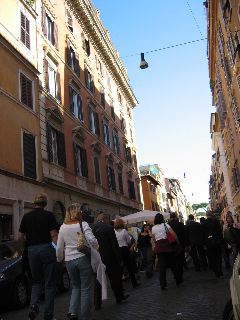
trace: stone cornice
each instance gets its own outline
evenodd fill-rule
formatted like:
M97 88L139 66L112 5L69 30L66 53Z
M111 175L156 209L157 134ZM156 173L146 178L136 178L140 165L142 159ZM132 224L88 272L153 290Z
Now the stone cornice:
M105 62L105 64L109 69L113 77L118 84L131 107L135 107L138 103L136 98L129 83L129 81L125 67L119 56L119 55L113 46L108 33L104 27L98 16L97 11L93 6L89 0L66 0L66 2L70 7L74 7L76 13L76 17L79 23L83 29L87 34L91 40L92 44L99 53L102 58Z

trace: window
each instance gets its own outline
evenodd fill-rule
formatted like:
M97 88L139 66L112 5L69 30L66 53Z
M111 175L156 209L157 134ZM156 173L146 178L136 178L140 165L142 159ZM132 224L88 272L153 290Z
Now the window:
M45 59L45 68L44 66L45 72L45 85L46 89L53 97L59 99L57 100L61 101L61 91L60 74L57 70L57 66L52 62Z
M69 90L70 108L71 111L74 116L80 120L83 120L82 103L82 98L78 92L73 88L70 85Z
M104 89L102 86L100 93L100 101L101 105L105 108L105 96Z
M118 172L118 176L119 190L120 194L124 194L123 185L122 170L119 170Z
M98 157L95 156L94 159L94 168L95 176L95 180L97 184L101 184L100 174L99 161Z
M68 29L73 33L73 17L69 9L66 9L66 16Z
M118 92L118 101L121 105L122 103L122 94L121 96L120 92Z
M108 164L107 167L107 175L108 185L110 190L114 190L115 192L116 188L115 175L114 170L111 164Z
M21 94L20 97L22 103L27 106L31 109L33 109L33 84L31 80L27 78L24 74L20 73L20 90Z
M125 157L127 162L132 163L132 161L131 148L130 147L126 147L125 145Z
M103 135L104 143L110 147L111 147L110 134L109 126L108 122L104 117L103 122Z
M93 78L91 74L88 70L86 67L84 72L85 74L85 83L87 88L94 94L95 92L95 87Z
M89 105L88 109L89 119L89 127L92 132L98 136L100 136L99 119L97 112L94 109L94 107Z
M135 200L136 198L135 194L135 190L134 181L128 180L128 184L129 196L130 199Z
M47 143L48 155L49 161L62 166L66 168L66 160L65 145L65 141L64 134L54 128L49 124L47 124Z
M24 169L24 176L34 179L36 179L37 175L36 172L36 156L35 141L35 137L32 135L25 132L23 134L23 149Z
M107 79L107 84L110 90L111 88L111 80L109 75L108 74L106 75Z
M119 155L120 153L120 146L118 134L116 130L114 128L112 133L113 137L113 146L116 153L117 154Z
M47 34L47 38L53 45L54 43L54 23L48 15L46 13L46 20Z
M96 67L100 75L103 77L103 69L101 61L99 60L97 56L95 56L96 63Z
M68 42L67 51L67 63L72 70L76 73L79 78L80 76L80 72L79 57L78 53L75 51L74 50L70 45Z
M30 23L26 16L21 12L21 31L20 38L22 43L30 50Z
M131 127L129 130L130 134L131 141L133 142L133 135Z
M114 107L110 107L111 115L112 119L115 120L115 116Z
M54 45L58 50L58 29L56 24L50 16L46 11L45 7L43 5L42 10L42 28L44 36L49 40L52 45Z
M126 133L126 122L124 118L121 118L121 120L120 125L123 132Z
M87 179L88 175L87 156L86 149L83 148L74 143L74 155L75 169L76 175L86 177Z
M82 36L82 45L83 49L87 55L88 56L90 56L91 52L90 47L90 43L88 39L87 40L83 33L82 32L81 38Z

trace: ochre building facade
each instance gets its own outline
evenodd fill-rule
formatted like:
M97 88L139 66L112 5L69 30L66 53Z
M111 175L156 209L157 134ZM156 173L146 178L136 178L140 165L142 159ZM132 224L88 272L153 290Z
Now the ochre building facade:
M12 236L16 237L20 220L25 212L31 209L36 192L46 192L49 200L48 209L54 212L60 225L63 220L66 207L73 202L80 202L93 217L101 210L113 216L129 214L142 209L142 203L132 109L138 104L130 85L126 70L111 42L110 35L101 22L99 13L89 1L61 1L47 0L43 1L3 0L1 4L0 19L0 54L1 62L0 89L1 126L0 148L0 239L7 239Z

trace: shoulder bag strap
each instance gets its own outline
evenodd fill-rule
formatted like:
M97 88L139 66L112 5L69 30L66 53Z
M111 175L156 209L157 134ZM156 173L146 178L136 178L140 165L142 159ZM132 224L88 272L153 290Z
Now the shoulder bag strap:
M79 222L79 223L82 234L84 235L83 224L82 226L82 221Z
M165 229L167 235L169 231L169 230L164 222L164 225Z

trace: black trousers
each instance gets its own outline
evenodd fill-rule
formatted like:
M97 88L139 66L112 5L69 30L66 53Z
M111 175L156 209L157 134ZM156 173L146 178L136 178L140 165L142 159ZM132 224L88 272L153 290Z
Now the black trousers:
M202 266L205 270L207 267L207 260L205 251L203 246L201 245L192 245L191 248L190 253L189 253L192 258L194 266L196 271L200 271L200 267Z
M120 247L123 263L129 274L130 279L133 286L133 287L136 286L137 282L135 275L136 268L134 264L133 257L132 259L131 254L129 248L125 246L121 247Z
M167 284L166 277L166 272L167 268L170 268L173 274L176 281L176 284L180 283L181 279L178 269L177 262L176 258L173 252L162 252L164 253L159 253L157 254L158 258L159 270L159 276L160 284L162 288L165 288Z
M179 276L182 280L183 275L183 271L185 262L185 247L176 257L176 261L178 269L179 275Z
M218 277L222 275L222 249L220 244L219 246L211 247L207 247L207 255L209 263L209 267L213 270L216 276Z
M123 296L122 275L122 269L120 265L118 264L113 264L109 265L106 265L106 273L109 279L112 291L113 291L116 301L117 302L121 301ZM101 286L97 280L95 278L94 293L94 305L96 309L100 308L102 303Z

